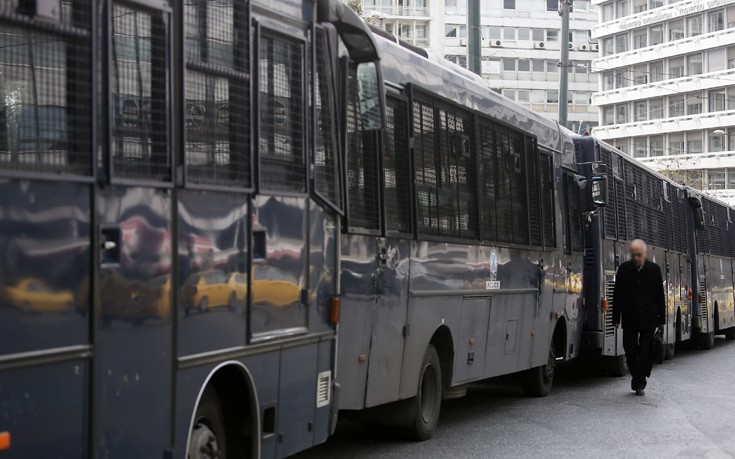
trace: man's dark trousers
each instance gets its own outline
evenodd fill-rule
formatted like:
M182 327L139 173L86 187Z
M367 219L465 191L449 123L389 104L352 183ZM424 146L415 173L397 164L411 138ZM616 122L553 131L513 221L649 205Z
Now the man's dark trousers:
M655 329L639 329L631 327L627 327L623 329L623 344L626 356L628 366L632 379L631 388L634 390L644 389L647 383L646 378L650 376L653 364L652 345Z

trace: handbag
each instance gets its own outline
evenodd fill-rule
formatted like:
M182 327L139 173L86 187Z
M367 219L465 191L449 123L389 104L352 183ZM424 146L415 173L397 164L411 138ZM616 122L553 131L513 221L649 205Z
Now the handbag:
M657 364L662 364L664 360L665 354L665 345L663 337L663 331L662 327L658 327L655 332L651 343L652 347L652 351L653 361Z

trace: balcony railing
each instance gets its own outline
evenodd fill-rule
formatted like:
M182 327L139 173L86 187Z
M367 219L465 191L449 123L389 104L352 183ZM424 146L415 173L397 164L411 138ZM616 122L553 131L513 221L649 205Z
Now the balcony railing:
M713 112L638 122L624 123L597 127L594 133L603 140L668 133L695 130L713 130L718 129L722 126L728 126L735 125L735 110L729 110L727 111Z
M376 12L381 13L387 16L420 17L429 17L429 7L425 6L418 6L410 5L406 6L402 5L378 6L370 6L366 5L365 10L369 12Z

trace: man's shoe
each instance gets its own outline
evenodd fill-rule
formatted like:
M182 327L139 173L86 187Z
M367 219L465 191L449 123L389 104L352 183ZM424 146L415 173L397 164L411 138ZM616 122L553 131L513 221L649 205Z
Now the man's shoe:
M645 390L643 389L638 389L635 391L635 395L638 396L644 396L645 394Z

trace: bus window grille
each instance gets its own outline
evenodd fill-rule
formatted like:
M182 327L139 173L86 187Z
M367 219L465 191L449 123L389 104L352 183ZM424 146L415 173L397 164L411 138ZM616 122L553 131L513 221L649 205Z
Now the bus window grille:
M613 321L613 311L614 283L615 285L614 277L607 277L605 282L604 291L605 298L607 302L607 309L605 312L605 336L613 336L615 332Z
M248 9L243 2L215 2L198 0L185 2L185 49L187 68L185 76L185 164L188 181L202 185L248 188L252 186L250 140L250 106Z
M377 137L375 132L363 130L359 109L359 99L357 82L355 70L351 69L348 76L347 91L346 131L347 147L346 155L347 167L346 183L348 195L348 224L350 228L358 228L372 230L380 230L379 178L377 148Z
M431 97L419 97L420 101L414 102L414 136L419 138L414 141L415 150L414 159L415 165L418 208L419 231L424 234L437 235L465 239L479 239L479 230L477 212L477 180L474 139L474 117L472 113L450 103L438 101Z
M703 322L706 322L708 319L708 308L707 303L708 299L707 294L707 284L704 276L700 276L700 289L699 294L701 317Z
M581 210L580 191L575 178L570 174L566 174L566 193L569 228L568 243L568 250L575 252L583 251L584 246L582 216Z
M497 193L496 192L496 154L494 133L489 122L482 120L479 124L479 129L478 162L480 170L480 183L479 185L482 205L481 220L483 238L488 241L497 241L497 214L495 210Z
M258 76L260 117L258 145L260 165L259 178L259 186L262 191L301 193L306 192L306 175L304 145L304 103L304 46L300 41L272 32L264 32L260 35Z
M528 190L528 195L529 235L529 244L533 246L543 246L543 218L541 210L541 197L540 195L542 186L539 168L539 153L537 149L536 140L532 138L526 138L526 145L527 180Z
M92 174L91 113L93 86L91 44L92 40L90 0L66 0L59 2L56 18L35 18L35 2L19 0L6 0L0 4L0 98L0 169L33 173L47 173L82 176ZM5 22L8 17L14 17L14 24L25 22L30 26L17 26Z
M169 51L168 14L161 12L154 12L120 4L112 3L112 67L110 71L110 83L112 111L112 130L111 151L113 176L126 179L165 181L171 180L171 153L168 139L169 123Z
M614 190L616 202L617 239L621 241L624 241L628 239L627 233L628 223L626 216L626 205L625 186L623 180L615 178L614 182L615 182Z
M616 226L616 216L615 212L617 201L614 191L613 169L612 162L612 153L604 148L600 148L600 160L605 166L605 174L608 178L609 200L608 204L602 210L602 214L604 237L607 239L614 239L617 237Z
M386 108L385 144L383 164L385 213L386 217L386 230L395 232L406 233L412 232L411 223L411 168L408 141L408 107L406 102L388 96Z
M314 153L315 183L316 192L333 204L338 209L342 209L340 164L337 152L337 148L333 101L330 80L331 70L329 65L330 61L326 58L327 52L325 33L323 29L317 29L315 46L316 50L316 99L315 103L317 128L315 134L315 149Z
M543 224L543 243L544 247L556 247L556 220L554 178L553 157L549 154L543 153L540 157L540 169L542 188L542 202L541 209Z

